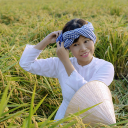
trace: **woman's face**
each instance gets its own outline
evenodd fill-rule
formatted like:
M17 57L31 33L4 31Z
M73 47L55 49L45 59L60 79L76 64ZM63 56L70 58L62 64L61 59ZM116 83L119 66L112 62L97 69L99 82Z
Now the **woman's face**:
M94 49L94 42L90 39L83 36L80 36L77 42L74 43L69 47L72 53L77 59L78 64L82 66L86 65L90 63L93 57L95 47Z

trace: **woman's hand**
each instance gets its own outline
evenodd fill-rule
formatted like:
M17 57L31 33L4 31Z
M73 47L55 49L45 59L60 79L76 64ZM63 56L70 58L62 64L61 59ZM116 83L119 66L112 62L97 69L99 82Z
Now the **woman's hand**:
M58 58L60 59L64 66L69 77L71 74L75 69L71 62L69 58L69 53L68 49L66 49L64 48L64 44L65 43L61 42L61 47L58 40L57 45L57 52L56 50Z
M46 36L43 40L44 40L50 44L57 42L56 41L56 40L61 33L62 31L60 29L59 31L55 31Z
M64 42L61 42L61 47L58 40L57 45L57 50L56 50L58 58L60 59L63 64L68 61L70 61L69 58L69 53L68 49L65 49L64 46Z
M61 31L60 29L59 31L55 31L46 36L43 40L34 47L35 48L39 50L43 50L46 46L52 43L55 43L58 36L60 35Z

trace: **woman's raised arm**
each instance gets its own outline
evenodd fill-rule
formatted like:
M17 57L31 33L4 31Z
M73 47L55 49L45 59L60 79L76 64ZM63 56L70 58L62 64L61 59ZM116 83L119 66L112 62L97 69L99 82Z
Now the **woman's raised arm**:
M25 70L34 74L40 75L43 76L52 77L57 78L58 71L57 67L59 62L59 58L56 57L44 59L37 59L37 58L42 51L47 45L51 43L55 43L56 41L56 39L59 35L61 31L56 31L49 34L49 35L45 37L42 41L35 46L33 45L27 45L22 55L19 63L21 67Z

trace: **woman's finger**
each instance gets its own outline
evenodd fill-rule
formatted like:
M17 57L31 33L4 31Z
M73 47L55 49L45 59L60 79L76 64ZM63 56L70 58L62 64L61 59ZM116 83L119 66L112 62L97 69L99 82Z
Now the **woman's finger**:
M58 32L54 31L56 32L53 32L53 35L56 39L58 36Z
M61 30L57 31L56 32L56 38L59 38L57 37L61 34Z
M66 50L68 53L69 55L69 50L67 48Z
M61 34L62 30L57 31L59 32L59 36Z
M61 42L61 47L64 47L64 42Z
M60 47L59 42L61 41L58 41L57 44L57 48Z

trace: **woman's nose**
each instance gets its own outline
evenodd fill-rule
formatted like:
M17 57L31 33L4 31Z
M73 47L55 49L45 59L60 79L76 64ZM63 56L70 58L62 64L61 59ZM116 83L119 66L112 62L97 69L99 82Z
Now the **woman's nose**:
M84 45L86 44L81 44L80 50L84 51L88 48Z

